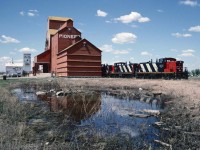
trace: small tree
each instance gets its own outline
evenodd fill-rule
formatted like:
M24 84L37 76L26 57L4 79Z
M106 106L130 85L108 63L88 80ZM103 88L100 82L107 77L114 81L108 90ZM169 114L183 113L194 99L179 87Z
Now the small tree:
M200 69L195 69L195 74L196 76L200 76Z
M191 76L200 76L200 69L194 69L196 70L192 70L190 73Z

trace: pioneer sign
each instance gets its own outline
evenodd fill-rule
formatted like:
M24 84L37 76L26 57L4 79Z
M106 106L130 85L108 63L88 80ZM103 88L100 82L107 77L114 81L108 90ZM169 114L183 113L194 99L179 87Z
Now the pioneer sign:
M69 35L63 34L59 34L59 38L64 38L71 39L75 39L76 37L80 37L80 35Z

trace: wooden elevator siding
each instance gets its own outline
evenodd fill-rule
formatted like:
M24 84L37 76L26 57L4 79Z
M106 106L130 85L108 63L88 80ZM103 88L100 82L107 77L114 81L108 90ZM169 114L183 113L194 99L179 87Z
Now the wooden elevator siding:
M57 60L58 46L58 36L56 33L56 35L52 37L52 41L51 46L52 44L51 49L52 52L51 53L51 68L52 72L56 72L57 64Z
M46 50L46 52L41 54L37 56L37 62L49 62L50 64L51 55L50 51L47 52Z
M82 43L86 41L83 40L68 50L65 51L58 54L58 62L60 63L57 63L57 72L58 76L101 76L101 51L96 49L88 43L87 42L87 46L84 46L84 43Z
M69 27L71 28L66 28L57 33L58 35L58 52L62 51L64 49L72 45L73 44L73 40L75 40L70 38L65 38L59 35L79 35L81 38L81 36L80 32L73 27Z
M50 20L49 23L49 29L59 29L66 21Z

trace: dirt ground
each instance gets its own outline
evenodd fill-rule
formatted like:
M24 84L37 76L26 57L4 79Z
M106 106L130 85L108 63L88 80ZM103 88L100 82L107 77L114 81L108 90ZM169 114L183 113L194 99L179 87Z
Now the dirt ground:
M152 91L153 92L160 92L169 95L177 97L182 97L180 101L174 101L176 104L181 103L188 106L189 107L193 106L197 106L200 102L200 80L148 80L132 79L128 79L114 78L116 79L110 78L60 78L60 82L66 81L64 83L75 85L81 85L85 86L86 85L90 86L109 87L127 87L140 88Z
M200 104L200 80L144 80L134 79L108 78L60 78L58 80L61 85L66 84L70 85L83 86L91 86L105 88L113 87L120 88L127 87L136 89L136 90L140 88L141 89L149 91L153 93L160 93L173 97L173 102L174 106L179 107L183 107L184 109L188 109L188 110L192 115L193 113L193 119L198 120L200 117L200 110L199 112Z

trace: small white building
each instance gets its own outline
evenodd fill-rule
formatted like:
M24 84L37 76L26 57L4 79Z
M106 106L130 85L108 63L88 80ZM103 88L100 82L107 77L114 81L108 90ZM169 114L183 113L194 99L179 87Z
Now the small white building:
M23 63L7 63L5 64L6 70L7 77L8 76L17 76L22 75L23 69Z
M23 70L28 73L31 72L31 54L29 53L24 53L23 58Z

